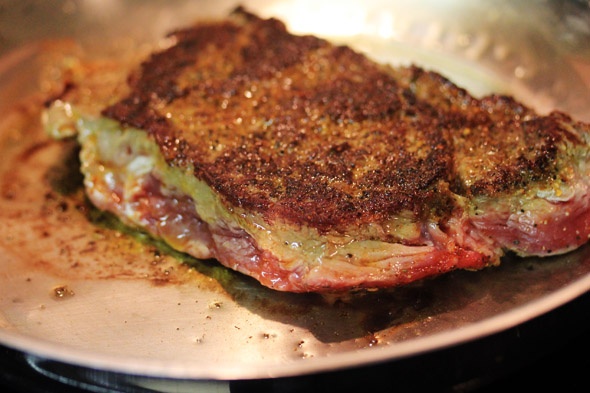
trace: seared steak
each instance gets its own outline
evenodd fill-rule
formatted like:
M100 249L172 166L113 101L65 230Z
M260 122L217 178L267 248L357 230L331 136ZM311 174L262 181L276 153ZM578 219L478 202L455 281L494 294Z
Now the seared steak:
M216 258L221 264L244 273L277 290L299 292L329 292L400 285L457 269L477 269L498 264L505 253L546 256L570 251L586 242L590 233L588 165L589 127L558 111L544 116L507 96L492 95L477 99L439 74L413 66L397 67L379 64L346 46L337 46L317 37L291 35L278 19L262 19L239 8L226 20L199 24L170 34L174 44L151 54L128 73L123 64L116 67L78 65L64 75L64 92L52 101L46 115L48 131L58 137L78 134L87 195L98 208L113 212L126 223L140 228L197 258Z

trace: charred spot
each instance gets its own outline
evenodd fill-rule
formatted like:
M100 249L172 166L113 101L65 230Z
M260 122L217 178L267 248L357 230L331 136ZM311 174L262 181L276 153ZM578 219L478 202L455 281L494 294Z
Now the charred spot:
M119 121L123 124L145 129L154 133L159 132L162 116L156 113L152 106L169 103L188 94L187 90L179 87L177 83L177 78L185 69L193 64L205 46L210 45L222 46L231 41L232 36L237 32L237 27L229 22L220 24L197 26L193 28L179 31L172 34L178 38L177 44L163 51L152 54L150 58L143 62L138 70L130 75L128 82L131 88L131 93L127 97L102 111L103 115Z
M357 122L368 120L378 120L394 115L401 107L399 95L399 88L394 80L384 73L366 75L363 79L353 80L344 77L334 80L330 80L328 84L318 87L308 101L313 105L320 106L334 121L342 121L351 120Z
M351 146L350 143L346 142L342 142L342 143L335 145L331 146L328 150L328 154L333 155L339 155L348 150L350 150Z
M242 75L250 79L259 79L271 76L282 70L297 64L311 51L315 50L325 44L323 40L310 36L294 36L288 33L283 23L276 19L260 20L252 20L253 24L248 43L241 48L242 65L237 67L231 76L236 77Z

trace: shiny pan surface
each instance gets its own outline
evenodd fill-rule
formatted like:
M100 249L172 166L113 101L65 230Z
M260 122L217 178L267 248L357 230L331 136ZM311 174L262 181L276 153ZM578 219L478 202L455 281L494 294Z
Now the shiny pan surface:
M57 45L55 40L72 39L98 55L140 47L143 43L156 41L168 31L200 19L223 17L239 3L228 1L85 1L34 1L0 2L0 169L0 342L42 360L86 368L157 377L224 380L289 376L395 360L477 339L509 328L547 312L574 299L590 288L590 248L585 247L566 255L544 259L507 258L501 266L478 272L457 272L402 288L351 296L350 300L330 302L320 296L272 292L250 279L207 261L179 261L182 257L129 230L121 232L89 209L74 186L77 174L69 169L68 160L75 160L75 146L49 141L40 129L35 94L42 55ZM534 8L507 1L470 2L450 1L322 1L242 1L243 6L261 15L279 17L294 33L311 33L353 46L378 60L395 64L414 63L440 72L477 95L495 92L511 94L542 112L561 108L581 120L590 120L589 13L577 2L535 2Z

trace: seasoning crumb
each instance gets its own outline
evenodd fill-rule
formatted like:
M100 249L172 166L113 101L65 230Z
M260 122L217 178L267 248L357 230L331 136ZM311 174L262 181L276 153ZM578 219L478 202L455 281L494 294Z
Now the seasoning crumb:
M52 291L53 297L60 300L72 297L75 294L73 290L69 289L67 285L61 285L54 287Z

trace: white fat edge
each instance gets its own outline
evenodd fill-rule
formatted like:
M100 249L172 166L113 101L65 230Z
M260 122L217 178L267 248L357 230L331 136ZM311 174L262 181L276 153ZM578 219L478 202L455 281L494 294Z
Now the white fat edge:
M376 269L391 271L399 270L417 255L422 255L433 251L434 247L431 243L418 246L405 245L400 242L388 242L377 239L385 233L407 236L412 240L421 235L421 225L412 220L404 218L394 219L395 223L391 225L370 224L363 228L356 227L352 230L359 236L342 233L334 233L322 234L317 229L302 225L297 225L285 223L274 223L270 225L259 215L242 213L242 223L257 241L261 248L270 250L281 258L287 269L291 263L293 267L300 267L302 260L311 272L315 269L321 269L326 266L346 265L366 268L367 270Z
M49 136L55 139L63 139L75 136L78 132L78 121L81 117L77 110L69 103L61 100L55 100L50 107L43 111L41 119L44 129Z
M560 172L557 178L536 191L536 197L555 203L566 202L580 196L587 195L590 191L586 179L590 174L590 165L588 164L590 151L588 144L590 140L590 135L584 132L580 132L569 124L562 124L567 130L584 141L585 146L578 146L567 142L561 148L560 154L568 158L562 160L560 167Z
M537 190L536 195L539 198L545 200L549 202L566 202L572 199L579 192L577 192L581 185L567 186L560 184L554 184L553 188L541 189Z
M528 236L535 237L539 231L538 224L546 223L548 217L553 217L571 214L572 209L569 204L564 204L576 199L581 199L588 195L588 186L583 182L574 182L574 185L562 189L565 191L559 191L559 185L554 185L553 188L541 189L522 190L507 198L501 198L484 196L475 198L472 204L473 208L469 214L469 219L477 221L484 220L490 220L504 226L517 229ZM530 255L520 250L517 246L503 245L521 256Z
M205 182L195 177L193 167L172 167L166 162L157 145L144 131L133 128L124 128L116 121L104 118L82 118L78 126L79 134L78 138L82 148L82 169L87 175L92 170L98 170L105 181L111 176L117 176L117 172L125 172L125 194L131 196L142 187L141 181L147 174L152 173L162 182L164 188L163 193L176 191L189 196L194 200L195 209L201 220L212 226L218 225L222 222L231 229L237 229L241 227L233 211L225 207L224 203ZM121 212L127 219L140 226L144 224L139 218L134 204L125 202L128 198L123 197L124 208ZM94 186L89 179L86 187L92 189Z

